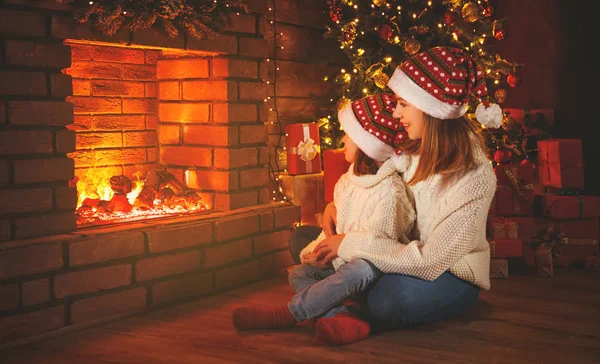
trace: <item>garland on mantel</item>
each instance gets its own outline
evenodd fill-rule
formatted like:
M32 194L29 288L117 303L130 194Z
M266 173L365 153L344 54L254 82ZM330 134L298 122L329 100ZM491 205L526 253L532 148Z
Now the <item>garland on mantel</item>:
M74 10L74 18L82 24L93 19L95 27L102 33L110 36L122 30L127 31L136 31L148 28L158 23L170 37L176 37L182 32L199 39L212 38L227 29L230 25L229 13L248 13L249 11L243 0L57 0L58 2L69 4Z

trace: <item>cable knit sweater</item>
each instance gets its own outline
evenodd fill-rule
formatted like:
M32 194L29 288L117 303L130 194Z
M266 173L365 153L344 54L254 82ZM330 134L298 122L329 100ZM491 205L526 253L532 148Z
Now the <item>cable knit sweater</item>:
M446 271L485 290L490 288L489 268L490 260L490 253L485 234L485 224L490 204L496 189L496 179L491 164L480 147L476 145L474 149L477 166L454 181L443 184L441 176L437 175L411 186L407 186L408 192L414 198L417 214L417 223L411 237L416 239L405 245L398 244L392 239L376 236L365 231L355 231L347 233L337 254L346 261L359 257L370 261L385 273L395 273L408 275L427 280L434 280ZM408 181L414 175L418 162L418 156L404 156L394 157L397 170L402 173L404 180Z
M336 230L337 234L346 234L350 232L361 232L378 239L383 239L391 245L399 245L410 242L407 235L414 225L415 219L415 211L413 205L409 200L405 186L391 159L388 159L379 169L376 175L366 175L358 176L353 173L354 165L353 163L347 172L341 176L334 188L334 201L337 212L337 219ZM316 239L303 249L300 254L301 260L305 254L312 252L317 245L327 236L322 232ZM338 257L333 261L333 265L336 270L342 264L351 260ZM377 262L372 263L381 269Z

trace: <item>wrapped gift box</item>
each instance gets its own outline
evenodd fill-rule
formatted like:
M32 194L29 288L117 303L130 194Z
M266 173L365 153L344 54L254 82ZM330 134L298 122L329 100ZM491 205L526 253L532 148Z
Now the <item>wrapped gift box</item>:
M587 256L597 255L599 252L599 244L600 236L599 219L581 219L577 220L556 220L554 223L557 229L565 234L567 238L567 242L559 246L556 250L555 265L562 267L582 267Z
M535 190L535 168L533 164L519 165L497 165L494 169L497 179L497 189L493 208L496 215L501 216L529 216L533 215L533 209Z
M583 159L582 143L580 139L547 139L538 141L538 166L539 182L543 185L548 187L563 188L573 188L583 190L584 186Z
M536 196L536 205L539 204L539 208L541 215L556 219L575 219L600 218L600 197L592 196L577 196L550 194L546 194L544 195Z
M317 219L316 215L322 212L325 206L324 200L323 181L323 172L315 174L306 174L293 176L286 173L280 173L279 178L285 196L295 205L301 207L301 221L302 225L319 225Z
M498 185L496 190L495 199L495 204L493 208L494 213L499 216L534 216L534 189L521 189L517 190L511 186L502 185Z
M538 247L535 251L536 266L537 270L537 275L540 277L553 277L553 256L552 252L549 248L543 247Z
M287 158L288 174L293 175L317 173L321 172L320 140L318 124L314 123L300 123L290 124L286 126L286 144Z
M538 217L511 217L511 220L515 221L519 226L519 239L523 242L522 251L522 256L524 261L529 268L536 268L535 257L535 251L534 240L539 238L543 231L552 224L552 220L548 218Z
M495 240L500 239L518 239L518 224L514 221L508 218L504 217L498 217L498 216L488 221L488 234L491 238Z
M507 258L522 257L522 241L518 239L499 239L497 240L489 240L490 248L490 254L492 258Z
M500 258L494 258L490 260L490 278L494 279L508 279L508 260Z
M323 151L324 179L324 200L326 204L333 201L333 194L335 185L341 176L349 170L350 163L346 161L345 156L344 149L337 149L335 150L327 150Z

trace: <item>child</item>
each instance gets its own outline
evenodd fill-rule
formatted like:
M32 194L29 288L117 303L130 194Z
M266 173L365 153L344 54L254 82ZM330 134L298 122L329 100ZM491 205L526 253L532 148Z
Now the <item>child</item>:
M365 231L403 243L409 243L407 236L415 220L414 209L408 198L404 185L390 158L395 154L395 147L406 138L398 122L391 117L396 103L392 94L378 94L352 102L339 112L339 120L346 133L344 139L346 160L351 163L348 172L341 176L335 187L334 200L337 210L337 233L342 234L352 231ZM253 307L242 307L234 309L233 324L238 329L275 328L291 326L298 322L320 317L316 324L317 338L330 344L346 344L360 340L368 336L370 327L368 323L358 318L343 304L344 300L367 289L380 275L379 270L366 260L354 259L347 262L338 257L333 262L333 268L326 267L324 263L327 251L319 250L318 243L326 237L322 232L319 237L305 248L301 254L302 264L295 267L289 276L290 283L296 294L286 306L275 308ZM361 329L347 332L346 327L357 327Z

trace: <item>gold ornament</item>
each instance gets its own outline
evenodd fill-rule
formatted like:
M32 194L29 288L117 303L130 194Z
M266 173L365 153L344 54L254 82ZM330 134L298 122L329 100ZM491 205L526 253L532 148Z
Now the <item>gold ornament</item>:
M389 76L385 73L380 70L377 70L373 75L372 77L376 86L381 89L384 89L387 85L389 80Z
M457 8L461 5L462 1L463 0L449 0L449 2L453 8Z
M344 36L345 41L349 44L353 43L357 36L357 32L355 24L351 23L347 23L342 27L342 31Z
M405 42L404 47L405 50L408 54L413 55L419 52L421 45L416 39L412 38L410 39L409 39Z
M473 2L468 2L463 6L462 11L462 16L466 22L475 22L482 18L483 15L479 5Z
M494 97L498 103L503 103L506 99L507 95L507 91L504 89L499 89L495 91L494 96Z
M387 0L372 0L373 4L377 6L384 6L387 2Z
M508 115L504 115L502 119L502 128L506 130L515 130L519 128L520 128L520 124L512 117Z
M342 110L344 107L350 103L350 100L347 98L343 96L337 101L337 102L336 106L338 111Z

